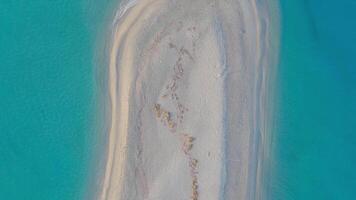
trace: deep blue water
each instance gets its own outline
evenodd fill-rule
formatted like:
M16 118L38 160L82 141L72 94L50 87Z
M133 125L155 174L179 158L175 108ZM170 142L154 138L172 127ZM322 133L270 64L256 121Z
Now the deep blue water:
M94 179L90 172L95 171L93 165L93 156L101 147L96 142L99 130L97 126L102 114L98 114L100 93L98 89L101 83L97 75L101 68L98 50L101 48L101 34L107 32L105 21L110 18L113 1L85 0L72 1L68 0L55 1L41 0L32 1L18 0L0 2L0 200L62 200L87 199L89 191L94 184L89 181Z
M271 163L272 172L267 187L268 194L267 199L278 200L329 200L345 200L356 199L356 75L356 1L352 0L333 1L329 0L286 0L280 1L281 39L279 64L277 70L276 99L275 104L277 108L275 114L273 134L273 147L274 158Z

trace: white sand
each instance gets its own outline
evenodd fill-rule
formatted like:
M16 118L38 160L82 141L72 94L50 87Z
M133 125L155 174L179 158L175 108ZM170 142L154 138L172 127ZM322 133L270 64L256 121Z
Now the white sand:
M266 65L264 52L268 45L267 36L263 28L267 28L268 18L263 7L257 9L255 1L243 0L140 0L129 2L119 11L115 22L110 61L109 80L111 104L112 110L107 159L100 200L168 200L201 199L205 200L230 199L254 199L256 185L258 160L258 138L261 133L260 122L263 118L261 108L263 101Z

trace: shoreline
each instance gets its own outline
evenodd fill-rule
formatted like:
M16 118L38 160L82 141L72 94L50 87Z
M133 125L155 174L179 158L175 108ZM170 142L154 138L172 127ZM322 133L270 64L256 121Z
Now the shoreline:
M263 134L261 134L260 145L261 149L258 158L259 165L257 169L257 176L259 181L256 187L256 193L257 199L262 199L269 196L268 191L270 186L268 181L271 175L270 173L271 169L271 162L273 159L274 154L270 151L273 147L272 141L274 137L274 133L273 132L275 124L275 117L276 109L275 99L277 98L276 91L276 76L278 68L279 56L280 34L280 13L279 2L271 0L264 1L266 9L267 14L269 14L269 22L268 27L266 32L267 46L266 45L267 52L265 58L265 65L268 66L268 71L266 71L266 77L264 81L265 86L265 90L264 99L261 104L264 108L264 119L260 121L263 126Z
M259 40L261 34L258 30L258 8L246 2L220 4L210 1L212 9L206 5L201 5L205 10L199 15L193 15L184 10L188 3L183 1L179 3L168 0L143 0L129 3L119 11L114 22L113 44L110 59L109 79L112 122L109 135L107 161L101 192L99 199L152 199L156 195L174 198L178 197L163 191L162 187L169 177L179 175L178 184L182 184L181 189L190 199L233 199L254 199L253 195L256 191L259 150L259 130L254 130L262 120L258 104L265 100L256 98L262 91L257 84L263 84L266 66L261 66L253 54L267 49L259 49ZM178 74L182 80L173 82L180 87L176 95L182 102L162 100L164 95L159 94L171 71L161 66L175 58L170 49L179 48L171 43L176 39L179 45L184 44L177 55L181 66L196 66L186 73ZM176 160L171 160L169 155L157 152L150 137L155 137L165 150L176 156ZM165 175L161 173L170 165L159 164L163 170L157 169L157 162L162 159L174 163L170 167L179 167ZM168 28L153 35L154 41L150 40L152 30L144 24L149 23L158 29L165 24ZM187 107L186 116L180 116L178 112L173 112L175 105L183 105L182 101ZM180 23L168 20L167 12L178 19L183 19ZM159 119L147 119L155 111L159 113ZM185 167L185 159L191 164L200 161L195 167ZM214 180L219 185L206 184L202 180ZM175 4L182 6L181 10L174 11L170 10ZM213 120L199 118L203 111ZM191 46L187 43L186 34L191 34ZM159 80L150 82L150 78L160 74ZM256 16L245 13L253 7ZM162 52L163 44L169 44L169 48ZM154 11L165 17L151 16ZM210 87L206 92L201 91L205 85ZM179 123L179 116L188 122ZM262 83L255 80L259 73ZM216 62L218 66L204 67ZM187 12L188 20L180 12ZM237 16L247 17L247 21L238 18ZM159 105L159 110L154 110L153 105ZM168 191L173 191L170 185L166 185ZM188 120L198 118L194 124ZM182 35L179 29L187 29ZM212 99L201 103L204 98ZM248 99L254 99L252 106ZM153 71L157 68L162 68L161 71ZM204 24L199 27L195 22ZM238 51L241 55L232 55ZM209 78L210 85L204 78ZM218 28L210 28L218 24ZM154 160L150 164L148 158ZM170 29L177 30L174 34ZM147 70L153 65L152 71ZM148 35L148 40L142 36ZM204 111L207 108L214 111ZM190 135L184 132L190 130ZM149 48L144 45L152 44ZM162 142L169 143L168 147ZM246 22L249 26L242 26ZM200 134L204 130L206 135ZM187 144L190 149L185 150ZM153 107L144 107L148 104ZM163 119L164 113L168 116ZM159 20L162 25L157 25ZM204 39L194 39L200 37Z

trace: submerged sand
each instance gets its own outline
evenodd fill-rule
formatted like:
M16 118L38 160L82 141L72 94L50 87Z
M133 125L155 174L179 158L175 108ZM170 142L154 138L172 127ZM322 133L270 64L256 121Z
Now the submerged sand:
M267 33L268 17L266 8L253 0L141 0L129 2L121 8L114 23L114 28L109 70L109 83L111 106L111 120L106 167L102 185L102 190L98 198L102 200L159 200L163 199L176 200L191 199L195 200L238 199L255 199L257 184L259 135L263 134L263 108L265 89L266 60L265 51L268 46Z

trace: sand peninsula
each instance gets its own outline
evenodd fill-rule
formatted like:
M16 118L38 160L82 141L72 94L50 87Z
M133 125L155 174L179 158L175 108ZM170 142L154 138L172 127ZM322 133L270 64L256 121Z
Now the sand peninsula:
M268 9L264 2L255 0L140 0L126 2L119 10L113 24L109 72L109 90L111 106L111 121L107 151L106 166L98 199L103 200L218 200L255 199L258 188L259 147L265 130L264 123L265 86L268 58L266 54L269 43L268 35L269 21Z

